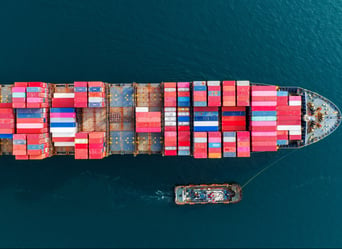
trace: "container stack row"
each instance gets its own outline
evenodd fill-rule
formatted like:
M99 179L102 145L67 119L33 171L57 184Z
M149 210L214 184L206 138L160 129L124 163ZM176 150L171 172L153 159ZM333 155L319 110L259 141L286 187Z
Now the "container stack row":
M104 82L88 82L88 107L105 107L105 86Z
M236 85L235 81L223 81L222 84L222 91L223 95L222 99L223 101L222 106L226 107L231 106L236 106Z
M223 156L226 157L235 157L237 156L236 149L236 144L237 146L236 139L236 132L223 132Z
M277 151L277 86L252 86L251 93L252 97L251 108L251 118L250 125L252 132L252 151Z
M193 154L194 158L207 158L207 132L193 132L193 142L194 140L193 147Z
M161 132L161 112L155 112L149 111L149 107L136 107L135 117L136 123L136 132L139 133L157 132Z
M208 106L211 107L217 107L221 106L221 86L220 81L209 81L207 82L208 94Z
M0 108L0 138L6 138L6 135L14 134L15 132L15 126L14 113L12 108Z
M90 132L89 135L89 159L100 159L104 158L106 154L106 149L105 151L106 145L105 136L105 132Z
M177 101L178 105L177 120L177 124L178 136L177 140L178 144L178 156L190 156L190 145L191 141L190 128L190 82L177 82Z
M223 132L228 131L241 131L246 130L246 107L222 107L222 119L221 124L222 130Z
M48 132L47 113L48 109L46 108L28 108L24 109L18 108L16 114L17 118L16 123L16 133L19 134L33 134L46 133Z
M50 131L52 134L52 139L55 147L74 147L74 141L77 130L76 115L75 108L50 108Z
M248 81L237 81L236 84L236 97L237 95L236 101L236 105L239 106L250 106L250 82Z
M15 83L14 87L12 87L12 108L26 108L26 87L27 83Z
M26 88L26 97L27 95L26 102L26 108L45 108L49 107L47 83L41 82L28 82L28 84Z
M75 104L74 103L75 93L71 93L73 92L69 93L55 93L53 94L52 103L52 107L55 108L67 108L74 107Z
M26 134L13 134L13 155L15 155L16 160L26 160L28 159L27 150L27 143Z
M215 131L219 131L219 119L218 108L216 107L195 107L193 108L194 114L193 113L194 120L193 125L195 133L196 132L204 132Z
M193 106L196 107L206 107L207 105L207 90L206 81L194 81L193 84Z
M289 135L288 139L291 140L301 140L302 136L301 129L301 96L288 96L288 105L277 106L278 119L277 124L277 128L278 132L283 131L288 131L288 135Z
M88 143L89 145L88 133L86 132L79 132L75 134L75 140L74 138L75 146L75 159L87 159L89 158L88 153L89 155L89 148Z
M38 160L44 159L50 156L49 153L49 135L48 133L45 133L41 134L14 134L13 137L13 155L15 155L17 160L25 160L32 159L30 160L40 159Z
M208 153L208 157L211 158L221 158L222 156L222 151L221 132L208 132L208 146L209 148Z
M250 132L248 131L238 131L237 134L237 156L240 157L250 157Z
M177 156L177 111L176 113L177 105L177 84L174 82L165 82L164 85L164 156Z
M74 98L75 96L74 103L74 107L77 108L84 108L88 107L88 87L87 89L88 83L86 82L74 82Z
M0 85L0 108L12 108L12 87L14 86L6 85Z

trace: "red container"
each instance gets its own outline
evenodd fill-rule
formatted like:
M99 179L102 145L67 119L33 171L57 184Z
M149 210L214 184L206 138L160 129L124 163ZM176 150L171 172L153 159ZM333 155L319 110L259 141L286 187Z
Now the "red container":
M88 86L88 82L80 81L75 81L74 83L74 87L87 87Z
M266 151L264 152L269 151L277 151L277 146L252 146L252 151L256 152L257 151Z
M251 86L251 90L254 91L277 91L277 86L273 85L269 85L267 86Z
M1 109L0 110L1 115L2 114L6 113L7 114L13 114L13 109L11 108L3 108Z
M43 82L28 82L28 87L41 87L46 88L47 86L47 84Z
M53 98L52 101L52 107L55 108L62 108L66 107L64 108L74 107L74 99L72 98Z
M105 93L103 92L88 92L88 97L99 97L104 98L105 97Z
M14 133L14 129L1 129L1 132L0 133L3 134L13 134Z
M88 151L88 144L75 144L75 149L87 149Z
M14 82L14 86L17 87L27 87L28 83L27 85L27 82Z
M87 132L79 132L75 134L75 138L80 138L78 139L86 138L84 139L88 138L88 134L90 133ZM104 137L104 134L103 135Z
M104 83L100 81L90 81L92 82L88 82L88 87L104 87Z

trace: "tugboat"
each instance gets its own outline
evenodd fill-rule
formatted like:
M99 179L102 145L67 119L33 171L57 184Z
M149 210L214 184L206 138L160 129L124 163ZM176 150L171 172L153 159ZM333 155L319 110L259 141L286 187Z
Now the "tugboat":
M213 184L209 185L198 185L176 186L175 189L175 202L177 205L194 204L228 204L235 203L239 202L242 198L242 189L240 185L236 184Z

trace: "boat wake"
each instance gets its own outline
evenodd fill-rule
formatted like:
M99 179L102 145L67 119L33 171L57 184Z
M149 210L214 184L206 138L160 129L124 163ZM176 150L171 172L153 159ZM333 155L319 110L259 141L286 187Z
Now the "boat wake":
M167 193L160 190L158 190L153 194L155 195L149 195L141 196L141 199L145 201L152 201L156 200L159 201L172 202L173 199L173 195L171 193Z

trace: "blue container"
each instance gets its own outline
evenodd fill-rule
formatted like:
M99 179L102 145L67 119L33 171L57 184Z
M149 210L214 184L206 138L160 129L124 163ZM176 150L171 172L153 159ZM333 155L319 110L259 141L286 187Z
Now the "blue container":
M186 150L188 151L179 150L178 153L179 156L190 156L190 151Z
M27 145L27 150L38 150L43 148L43 145L38 145L40 144L36 145Z
M222 116L244 116L247 114L243 111L224 111L222 114Z
M277 145L288 145L288 140L277 140Z
M190 117L188 116L179 116L178 118L178 122L190 122Z
M102 92L102 87L89 87L89 92Z
M218 121L218 116L195 116L194 119L194 121Z
M40 113L44 113L45 111L44 109L36 108L28 108L26 109L17 109L17 113L25 114Z
M177 98L178 102L190 102L190 98L188 97L179 97Z
M189 107L190 106L190 102L178 102L178 107Z
M221 148L221 143L209 143L209 148Z
M206 91L206 86L194 86L194 91Z
M27 87L26 90L26 92L41 92L41 87Z
M55 113L71 113L75 112L75 108L50 108L50 112Z
M23 118L42 118L43 114L41 113L17 113L17 117L18 119Z
M236 157L236 152L224 152L223 155L223 157Z
M214 131L218 131L218 127L216 126L206 126L196 127L195 125L194 130L196 132L207 132Z
M0 139L12 139L13 138L13 134L0 134Z
M151 133L151 140L152 142L151 147L151 151L154 152L161 152L162 150L161 136L161 133Z
M221 95L220 91L208 91L208 96L221 96Z
M87 92L87 87L75 87L74 90L74 92Z
M88 107L102 107L102 103L90 102L88 103Z
M277 91L277 96L288 96L288 91Z
M76 123L50 123L50 127L53 128L63 128L76 127Z
M252 116L277 116L277 111L252 111Z
M201 102L194 102L193 106L198 107L206 107L207 106L207 102L203 101Z
M25 145L26 144L26 140L13 140L13 144L16 145Z
M226 137L236 137L236 132L223 132L223 136Z

